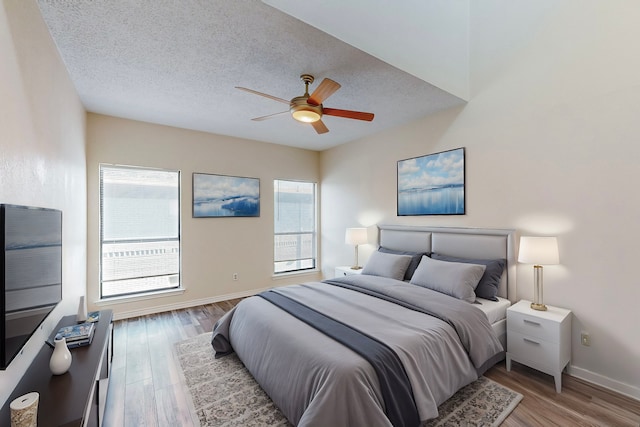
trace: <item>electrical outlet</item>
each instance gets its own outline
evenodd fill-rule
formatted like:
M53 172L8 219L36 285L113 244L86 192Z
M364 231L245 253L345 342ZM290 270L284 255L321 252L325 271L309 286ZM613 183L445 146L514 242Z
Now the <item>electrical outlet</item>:
M238 279L238 273L233 273L233 277L232 275L233 281L237 281Z
M590 346L591 341L590 340L590 336L588 332L582 332L581 335L581 344L584 346Z

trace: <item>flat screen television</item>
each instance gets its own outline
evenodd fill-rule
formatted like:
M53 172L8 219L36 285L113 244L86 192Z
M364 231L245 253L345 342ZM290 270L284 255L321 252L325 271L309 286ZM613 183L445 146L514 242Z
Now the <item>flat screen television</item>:
M4 204L0 204L0 298L0 370L6 369L40 325L62 299L62 212L58 210Z

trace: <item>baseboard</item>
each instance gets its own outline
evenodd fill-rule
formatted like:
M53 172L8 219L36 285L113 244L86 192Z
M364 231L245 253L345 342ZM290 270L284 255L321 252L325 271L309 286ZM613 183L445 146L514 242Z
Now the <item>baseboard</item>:
M582 368L571 365L566 372L570 375L588 382L602 387L621 394L636 400L640 400L640 388L638 387L615 380Z
M155 306L142 309L133 310L114 313L113 320L121 320L136 317L159 313L174 310L182 309L224 301L251 296L271 288L264 288L262 289L258 289L222 295L194 300L185 301L176 303Z

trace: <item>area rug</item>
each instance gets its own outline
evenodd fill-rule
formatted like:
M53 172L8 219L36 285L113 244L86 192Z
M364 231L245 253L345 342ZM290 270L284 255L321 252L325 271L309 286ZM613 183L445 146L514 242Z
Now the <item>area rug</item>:
M292 426L253 378L235 354L218 359L214 359L214 353L210 344L211 334L206 333L176 344L176 351L194 407L202 427L229 427L236 426L251 427L274 426ZM423 424L423 427L442 426L499 426L522 399L522 395L511 390L485 377L481 378L462 389L439 407L440 416Z

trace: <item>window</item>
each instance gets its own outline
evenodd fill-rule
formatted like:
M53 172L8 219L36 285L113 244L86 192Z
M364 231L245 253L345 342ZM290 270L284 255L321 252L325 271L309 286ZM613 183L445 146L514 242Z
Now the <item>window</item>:
M180 287L180 171L174 171L122 166L100 165L100 225L101 259L100 272L101 298L138 294Z
M312 269L316 268L316 184L309 182L274 180L274 273L281 273Z

